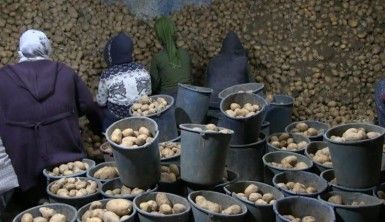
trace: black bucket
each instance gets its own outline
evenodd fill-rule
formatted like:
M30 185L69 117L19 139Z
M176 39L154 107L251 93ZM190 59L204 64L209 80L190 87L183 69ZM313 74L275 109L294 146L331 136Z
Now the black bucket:
M267 136L271 135L270 134L270 122L266 121L265 120L262 124L261 131L263 133Z
M326 170L332 169L333 168L322 164L318 162L313 159L312 158L310 154L316 155L314 154L319 150L323 149L323 148L327 147L327 143L326 142L317 141L309 143L305 151L306 156L313 161L314 164L317 169L320 173Z
M194 221L199 222L228 222L241 222L245 220L246 215L247 211L247 207L243 203L236 199L230 196L221 193L210 191L197 191L191 192L188 196L188 200L192 207L194 217ZM230 206L235 204L240 206L242 210L242 213L237 215L227 215L216 213L211 212L201 208L195 203L195 199L197 195L202 195L208 200L217 203L222 206L222 209L225 209Z
M177 125L191 123L201 124L205 121L209 106L210 102L210 97L213 90L209 88L190 85L178 83L178 93L176 103L175 113Z
M25 213L31 213L34 218L37 217L41 216L41 214L38 208L45 207L55 210L57 214L58 213L62 214L66 217L66 221L69 222L75 222L77 217L77 211L73 206L65 204L59 203L53 203L49 204L46 204L34 207L26 210L20 213L14 218L12 222L20 222L22 217Z
M246 93L238 93L229 95L221 101L220 108L222 113L220 118L218 121L218 126L230 129L234 131L234 135L232 136L230 144L233 145L243 145L253 143L258 140L259 134L260 132L267 103L262 97L254 94ZM259 112L254 115L249 117L233 118L227 115L226 110L229 109L231 103L236 102L242 106L247 103L257 104L262 108Z
M234 85L223 90L218 94L218 98L220 99L224 99L226 97L231 94L240 93L249 93L258 94L263 93L264 88L264 84L260 83L243 83L245 84L240 84Z
M225 169L226 156L229 146L229 144L233 131L229 130L227 134L216 132L205 132L205 126L197 124L180 124L181 131L181 143L183 148L181 154L181 179L190 183L202 185L214 185L220 183L222 180L222 176ZM202 130L193 129L197 127Z
M106 138L111 145L116 163L122 182L128 187L150 187L158 183L160 176L160 156L158 142L158 135L159 133L157 123L153 120L146 117L131 117L129 118L123 119L112 124L106 131ZM113 131L117 128L121 129L130 128L138 129L141 125L149 129L154 138L152 142L136 148L130 148L128 149L117 144L111 141L110 137Z
M311 141L323 141L323 136L326 131L330 128L330 125L327 124L322 122L312 120L308 120L306 121L301 121L292 123L286 126L285 131L288 133L295 133L291 131L296 127L296 124L301 123L305 123L307 124L309 128L315 128L320 133L316 136L312 136L308 137L310 140Z
M284 131L286 126L290 124L292 122L292 118L293 108L294 98L290 96L286 95L275 95L274 94L273 99L268 106L266 112L266 116L265 120L270 122L270 133L282 132Z
M86 174L88 178L92 178L102 183L102 184L108 181L113 180L111 179L101 179L94 177L95 172L100 169L106 166L109 166L116 167L116 163L114 162L104 162L92 167L88 172L87 170L87 174ZM117 175L114 179L119 177L119 175Z
M101 195L105 198L110 198L114 199L118 198L130 200L132 201L137 195L122 195L116 196L107 194L106 191L109 190L113 190L117 188L119 188L119 189L124 185L121 181L120 178L116 178L116 179L111 180L103 184L101 190ZM157 191L158 187L156 184L155 186L146 188L143 188L145 194L146 193L153 192Z
M382 202L377 198L366 194L358 193L354 193L338 191L334 191L326 193L320 195L319 198L323 203L327 204L332 207L335 211L336 216L338 221L361 222L366 222L370 221L377 222L381 221L380 218L380 211L382 206ZM347 201L350 202L355 201L360 202L362 201L366 204L361 206L342 205L328 202L329 197L334 195L340 195L343 201Z
M261 221L266 222L275 222L275 215L273 209L273 204L265 205L257 205L250 201L240 198L235 194L244 192L245 188L251 184L255 185L264 193L272 193L275 200L283 199L284 195L280 191L272 186L263 183L252 181L240 181L226 186L224 189L227 195L230 195L237 199L245 204L248 210L247 217L246 221L251 222L257 222Z
M57 176L49 175L49 171L52 171L53 167L49 168L43 170L43 174L47 179L47 183L49 183L55 180L62 179L60 178L75 177L79 177L86 176L87 173L89 169L90 169L95 166L95 161L94 161L90 159L83 159L82 162L87 163L89 167L88 170L87 170L81 172L66 176Z
M275 136L280 137L278 136L282 134L282 132L278 132L280 133L274 133L270 135L267 139L267 152L285 151L297 153L302 154L304 154L305 150L307 146L304 147L304 148L297 150L284 150L274 146L270 143L271 137ZM294 142L297 143L304 141L308 144L310 143L310 141L306 136L299 134L295 134L289 133L290 138L293 138Z
M177 155L167 158L161 158L160 161L162 164L175 164L180 165L180 155L181 154ZM179 135L178 137L173 139L169 141L164 142L164 143L171 142L177 143L180 144L180 138L181 138ZM160 144L159 145L160 147Z
M227 155L226 163L228 168L229 169L239 174L239 180L252 180L263 181L263 174L264 168L262 158L266 151L266 136L262 133L260 133L260 137L258 141L251 144L243 145L231 145Z
M298 196L315 197L326 190L328 188L328 184L327 181L315 174L309 172L301 171L297 171L293 172L287 171L288 172L283 172L275 175L273 179L273 183L276 188L282 191L285 195L286 196ZM297 182L305 185L306 186L310 186L314 187L317 191L317 192L311 194L305 193L300 193L285 189L277 185L280 183L284 183L286 184L288 182L292 182L296 183Z
M375 186L380 183L380 178L381 162L383 149L385 128L369 124L357 123L345 124L329 129L324 136L324 138L328 145L332 159L334 171L338 180L338 184L345 187L356 188L367 188ZM346 142L337 142L330 139L331 136L341 136L348 128L364 128L368 132L374 131L379 133L382 135L376 138L358 141Z
M282 199L277 201L274 205L274 211L276 215L276 222L289 222L291 221L283 216L285 215L292 215L296 217L300 217L311 216L315 217L317 222L335 222L336 218L332 207L313 198L298 196L291 197L286 197Z
M184 198L180 196L173 194L169 193L165 193L167 197L173 205L176 204L182 204L186 207L186 211L176 214L165 215L159 214L154 214L146 212L140 209L139 205L143 202L146 202L150 200L155 200L155 199L157 192L151 192L153 193L149 193L141 195L135 198L133 202L134 202L134 206L136 210L138 213L139 218L139 222L169 222L173 221L178 222L188 222L190 221L190 217L191 207L188 201Z
M186 183L187 189L187 194L191 193L192 192L202 190L213 191L217 192L224 193L224 187L230 184L234 183L239 180L239 175L235 172L228 170L227 171L227 179L224 178L219 184L213 185L206 185L208 186L194 184L188 183Z

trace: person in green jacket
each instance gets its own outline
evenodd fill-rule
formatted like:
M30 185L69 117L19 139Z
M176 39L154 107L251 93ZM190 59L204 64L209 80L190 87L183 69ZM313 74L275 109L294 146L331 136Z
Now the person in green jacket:
M187 50L176 47L175 38L176 27L171 19L167 17L160 17L155 23L155 32L164 49L158 53L152 58L150 71L152 86L152 90L153 94L167 94L175 97L179 83L191 83L191 59Z

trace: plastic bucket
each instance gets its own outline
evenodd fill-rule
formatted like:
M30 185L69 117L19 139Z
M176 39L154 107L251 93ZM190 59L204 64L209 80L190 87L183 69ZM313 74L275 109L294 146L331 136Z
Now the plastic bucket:
M44 207L50 208L55 210L58 213L65 215L66 219L67 222L75 222L77 217L77 211L73 206L65 204L59 203L53 203L49 204L46 204L34 207L26 210L18 214L13 220L13 222L20 222L22 217L25 213L31 213L34 218L37 217L41 216L41 214L39 210L39 208Z
M164 98L167 102L167 107L162 111L158 113L146 116L147 117L152 119L157 123L159 132L159 142L163 142L171 140L177 137L178 137L178 133L175 115L174 99L172 96L166 95L153 95L155 96L150 96L150 98L155 100L158 98ZM130 111L130 115L134 117L131 105Z
M178 203L183 205L186 206L187 210L181 213L168 215L161 215L149 213L142 210L139 208L140 203L155 199L157 192L153 192L151 193L147 193L139 196L134 199L134 206L137 212L138 212L139 220L141 222L169 222L173 221L178 222L189 222L190 220L190 215L191 207L188 201L184 198L180 196L173 194L169 193L165 193L167 197L173 205Z
M275 200L283 199L284 195L280 191L272 186L263 183L252 181L240 181L226 186L224 189L227 194L232 196L245 204L248 210L247 217L246 221L251 222L257 222L261 221L266 222L275 222L275 215L273 209L273 205L257 205L250 201L239 198L236 194L245 191L246 187L252 184L256 185L263 193L272 193Z
M258 141L251 144L243 145L231 145L227 155L226 164L227 164L227 168L239 174L239 180L255 180L259 181L263 180L263 163L262 158L266 151L266 136L262 133L260 133L260 137Z
M112 199L116 198L120 198L124 199L133 200L137 195L122 195L116 196L107 194L106 191L109 190L113 190L117 188L121 189L120 188L124 185L123 184L120 179L121 178L118 178L111 180L103 184L101 190L101 195L105 198L112 198ZM158 187L156 184L155 186L143 189L145 192L143 193L147 193L157 191Z
M323 165L320 163L312 159L312 158L310 154L316 155L314 154L319 150L323 149L323 148L327 147L327 143L326 142L317 141L309 143L305 151L306 156L313 161L314 164L319 172L322 172L326 170L332 169L332 167L330 167Z
M215 132L204 132L205 126L197 124L180 124L181 132L181 144L183 148L181 154L181 179L190 183L202 185L214 185L220 183L222 180L223 173L225 169L226 156L229 147L229 143L233 132L226 134ZM194 130L195 127L201 128L201 130Z
M317 222L332 222L337 221L332 207L313 198L298 196L293 196L291 197L286 197L282 199L277 201L274 205L274 211L276 215L276 222L289 222L291 221L283 216L285 215L292 215L295 217L300 217L311 216L315 217Z
M82 162L87 163L89 167L89 169L84 171L70 175L66 176L55 176L49 175L49 171L50 171L55 167L48 168L43 170L43 174L47 179L47 181L48 183L53 181L56 180L63 178L72 177L79 177L86 176L86 174L90 168L94 167L95 165L95 161L88 159L82 159Z
M158 183L160 176L160 156L158 142L158 133L159 135L158 127L155 121L146 117L131 117L129 118L123 119L112 124L106 131L106 137L113 150L114 157L122 182L128 187L150 187ZM113 131L117 128L123 129L128 128L132 128L137 129L142 126L143 126L149 129L154 138L152 142L136 148L128 149L121 146L111 141L110 137Z
M181 154L177 155L167 158L161 158L160 160L161 164L175 164L180 165L180 155ZM179 135L178 137L173 139L169 141L163 142L165 143L170 142L174 142L180 144L180 138L181 138ZM160 147L160 144L159 145Z
M240 93L245 93L243 92L249 93L258 94L263 92L264 88L264 84L260 83L243 83L245 84L240 84L234 85L223 90L218 94L218 98L220 99L224 99L226 97L231 94Z
M95 172L100 169L104 167L109 166L116 167L116 163L114 162L103 162L105 163L101 163L91 168L87 173L87 177L92 178L102 183L102 184L108 181L113 180L111 179L101 179L94 177ZM119 173L114 179L119 177Z
M381 162L383 149L385 128L369 124L357 123L353 123L351 124L346 124L334 127L327 131L324 138L328 145L332 159L333 165L338 182L339 185L352 188L367 188L375 186L380 183L380 178ZM372 131L380 133L382 135L376 138L350 142L335 142L330 139L331 136L341 136L348 128L362 128L363 128L368 132Z
M326 193L320 195L319 198L322 202L334 208L337 219L337 221L362 222L374 221L380 221L380 213L382 202L377 198L366 194L358 193L354 193L338 191L334 191ZM359 202L363 201L366 205L361 206L341 205L328 202L329 197L334 195L340 195L344 201L349 202L355 201Z
M262 124L261 131L263 133L267 136L271 135L270 134L270 122L266 121L265 120Z
M275 175L273 179L273 183L276 188L282 191L285 195L286 196L298 196L315 197L326 190L328 188L328 184L327 181L315 174L303 171L297 171L293 172L287 171L288 172L283 172ZM280 183L284 183L286 184L288 182L292 182L296 183L297 182L305 185L306 186L310 186L314 187L317 191L317 192L312 194L302 193L295 192L287 189L282 188L277 185Z
M199 222L210 222L208 221L217 222L233 222L237 221L241 222L244 221L247 211L247 207L243 203L236 199L230 196L221 193L210 191L197 191L191 192L188 196L188 200L191 204L194 218L194 221ZM239 205L242 209L242 213L237 215L225 215L217 213L211 212L200 207L195 203L195 199L198 195L202 195L208 200L216 203L220 205L224 209L234 204Z
M81 207L78 211L77 222L82 222L82 217L84 214L89 208L91 204L91 202ZM120 222L136 222L136 218L137 212L133 205L132 212L128 218L125 220ZM113 199L104 199L102 200L97 200L100 201L102 203L103 207L104 208L107 202ZM131 200L130 202L132 202Z
M201 87L179 83L178 86L178 96L177 96L175 112L176 120L178 126L181 124L194 123L199 124L204 123L209 106L211 93L214 91L209 88Z
M327 124L322 122L311 120L306 120L308 121L303 121L295 122L290 124L285 127L285 131L288 133L295 133L291 131L296 127L296 124L301 123L306 123L309 127L310 128L315 128L320 133L316 136L312 136L308 137L310 140L311 141L323 141L323 135L330 127L331 126Z
M280 137L278 136L282 134L282 132L280 133L274 133L269 136L267 140L267 152L285 151L297 153L302 154L304 154L306 147L306 146L302 149L294 151L290 150L283 150L279 148L274 146L270 143L271 139L271 137L275 136ZM306 136L299 134L295 134L289 133L290 138L293 138L294 142L297 143L304 141L308 144L310 143L310 141Z
M259 134L260 132L267 103L263 98L257 95L248 93L238 93L229 95L221 101L220 108L222 113L220 118L218 121L218 126L230 129L234 131L234 135L232 136L230 144L233 145L243 145L253 143L258 140ZM262 108L256 115L248 117L237 118L233 118L227 115L226 111L234 101L242 106L246 103L257 104Z
M294 98L290 96L286 95L275 95L274 94L272 102L268 105L266 112L267 111L265 120L270 122L270 133L282 132L284 131L286 126L288 125L292 122L292 118L293 108Z

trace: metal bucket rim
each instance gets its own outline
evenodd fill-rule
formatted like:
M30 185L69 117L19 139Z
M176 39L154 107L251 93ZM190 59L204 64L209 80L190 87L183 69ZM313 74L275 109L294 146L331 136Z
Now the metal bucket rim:
M311 141L310 141L309 137L307 137L301 134L293 133L282 132L278 132L276 133L271 134L266 138L266 142L273 148L278 151L284 151L296 153L301 152L307 149L308 144L310 144ZM294 135L301 137L304 139L303 141L307 142L307 144L304 148L296 150L291 151L285 150L283 150L274 146L269 142L272 136L277 136L282 134L285 133L289 134L289 137L292 137Z
M361 208L368 208L380 206L383 204L381 200L377 198L377 197L362 193L357 192L351 193L353 192L339 191L331 191L318 195L318 200L331 206L334 208L356 209ZM369 198L374 202L378 202L376 203L369 204L365 203L365 205L358 206L346 205L337 204L329 202L323 198L325 197L324 196L331 194L337 194L348 195L353 196L351 195L358 196L363 196L367 198Z
M161 110L160 112L149 115L143 116L137 116L133 115L132 106L130 106L129 110L129 114L134 117L149 117L159 116L168 110L174 105L175 101L173 97L165 94L157 94L159 95L153 95L148 97L151 98L159 98L164 97L170 100L171 101L169 105L168 103L164 110ZM137 101L136 99L135 103Z
M53 167L43 169L43 175L48 179L58 179L72 177L77 177L87 173L91 168L95 166L95 161L92 160L87 158L83 158L81 161L81 162L86 161L92 164L94 166L90 166L90 164L89 163L89 168L86 170L82 171L78 173L73 174L65 176L53 176L48 174L50 168L55 168ZM71 162L75 162L73 161L68 161ZM55 166L58 167L58 165Z
M217 126L218 129L221 130L225 129L229 131L229 133L222 133L218 131L219 132L210 132L212 131L207 132L203 130L201 131L193 130L194 126L195 127L201 128L206 125L198 124L180 124L179 126L181 129L186 131L195 133L203 135L206 134L216 134L220 135L224 134L226 135L235 133L234 132L234 131L230 129L225 128Z
M306 138L314 139L323 136L323 134L325 134L330 127L330 125L326 123L314 120L306 120L302 121L297 121L290 124L285 127L285 132L289 133L293 133L288 130L295 128L295 125L299 123L307 123L305 124L312 123L317 123L317 124L325 126L325 130L324 128L316 129L319 130L323 130L323 132L315 136L310 136ZM294 133L296 134L302 134L300 133Z
M213 89L206 87L197 86L189 84L178 83L178 86L183 88L186 89L196 92L210 94L213 92Z
M264 98L256 94L246 93L234 93L228 95L220 101L219 108L223 115L224 115L228 118L234 120L242 121L246 121L250 119L254 118L259 115L265 112L266 108L266 107L268 103ZM260 110L253 115L248 117L240 117L234 118L236 117L230 117L223 108L223 103L232 96L238 95L241 94L252 95L258 97L263 100L265 100L266 104L257 104L260 105L262 108Z
M142 194L136 195L126 195L112 196L105 193L105 187L111 183L116 182L114 181L118 180L122 183L121 184L125 186L121 181L119 177L110 180L103 184L102 185L100 192L102 195L103 196L108 198L115 199L119 198L119 199L136 198L134 197L138 196ZM158 184L154 185L148 189L150 191L146 191L145 189L144 193L146 193L153 192L158 189ZM131 187L130 189L132 189Z
M20 219L21 219L22 215L31 211L35 209L39 209L41 207L49 207L47 208L54 206L64 207L69 209L74 213L75 217L76 218L72 218L75 222L78 216L78 213L75 207L72 206L67 204L61 203L47 203L49 204L44 204L32 207L23 211L19 213L13 218L12 222L21 222L16 220L17 218ZM68 221L70 221L67 218L65 219Z
M274 95L273 96L273 101L270 102L271 105L285 106L289 105L293 105L294 101L294 97L290 96L291 95L280 94L276 94ZM274 102L274 99L276 96L289 98L291 101L292 102L288 102L282 103Z
M343 191L350 192L359 192L359 193L363 192L367 192L371 190L373 190L378 186L375 186L367 188L350 188L333 183L325 178L325 175L332 172L334 176L334 169L328 169L322 172L321 171L320 177L327 181L327 182L330 186L335 187Z
M322 164L317 161L316 161L312 158L311 158L310 154L316 154L314 153L309 152L309 146L310 148L312 144L323 144L327 147L328 147L326 142L322 141L311 141L307 146L305 150L305 155L314 162L317 166L322 167L327 169L329 170L334 168L332 167L330 167ZM317 149L317 151L319 150L321 149Z
M81 222L81 217L85 214L80 214L81 210L82 211L86 212L88 210L84 210L87 209L94 201L91 202L81 207L77 210L77 220L80 222ZM132 218L135 217L135 216L137 212L135 208L134 207L133 201L125 199L126 200L130 202L131 202L132 206L132 211L127 220ZM105 205L108 201L116 199L123 199L121 198L107 198L105 199L97 200L95 201L100 201L103 205L105 208Z
M253 90L250 91L254 91L251 93L256 93L263 90L265 85L263 83L249 82L250 83L246 83L236 84L232 86L228 87L224 89L220 92L218 94L218 98L220 99L224 99L226 96L237 93L237 92L230 93L226 95L222 95L228 91L236 86L243 86L250 85L254 85L257 87Z
M373 124L361 123L349 123L347 124L342 124L331 128L326 131L323 136L324 140L325 140L330 143L334 144L343 145L355 145L360 144L364 142L367 142L376 140L380 137L385 135L385 130L384 128ZM353 128L357 128L357 125L360 125L364 127L361 127L365 129L365 127L363 126L369 127L373 127L377 128L378 131L374 131L381 134L377 137L371 139L367 139L355 141L338 142L331 140L328 135L329 135L331 131L336 129L348 126L353 126L346 129ZM381 131L383 132L378 132Z
M282 171L302 171L310 169L313 165L313 161L309 159L309 158L304 155L293 152L283 151L276 151L274 152L266 153L262 158L264 165L265 165L271 168ZM307 167L309 168L299 169L292 169L282 168L276 167L271 165L271 163L266 161L266 157L270 155L275 155L280 153L290 155L294 155L298 157L299 156L309 160L310 164L311 162L310 166Z
M259 137L258 141L257 141L253 143L242 145L233 145L229 144L230 148L234 148L241 149L246 148L246 149L252 146L253 146L266 142L266 135L262 132L261 131ZM261 139L261 135L263 136Z
M53 197L57 199L72 200L74 200L73 201L82 199L90 197L97 195L99 195L101 190L102 185L101 182L93 178L83 177L75 177L73 178L78 178L81 180L91 180L96 182L97 184L97 188L95 193L94 193L79 197L62 197L55 194L50 191L50 188L53 184L54 183L58 181L54 181L50 182L46 188L46 191L48 195Z

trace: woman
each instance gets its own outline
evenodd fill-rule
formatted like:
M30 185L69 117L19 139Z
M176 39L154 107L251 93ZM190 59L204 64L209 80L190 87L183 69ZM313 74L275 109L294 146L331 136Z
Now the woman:
M112 123L122 118L129 117L129 109L132 103L141 96L151 94L151 79L149 74L146 70L143 65L133 62L133 43L130 37L123 33L120 33L111 39L106 45L104 53L104 58L108 66L108 67L102 74L100 80L96 99L99 105L105 108L105 119L103 125L104 130Z
M175 35L176 29L174 23L167 17L162 17L155 22L155 29L156 35L164 48L161 52L157 53L153 58L151 62L151 67L150 71L152 84L152 90L154 94L161 93L171 95L175 97L178 85L178 83L191 83L191 59L187 50L176 47L175 40Z
M78 117L85 114L93 125L96 131L100 126L100 121L98 108L85 84L73 70L64 64L50 60L51 46L49 39L43 32L36 30L28 30L22 34L19 44L19 50L20 60L18 64L8 65L0 69L0 135L3 140L6 150L13 164L21 189L23 193L19 193L20 200L27 205L36 204L45 184L42 174L43 169L58 164L81 159L85 157L81 139L78 121Z

